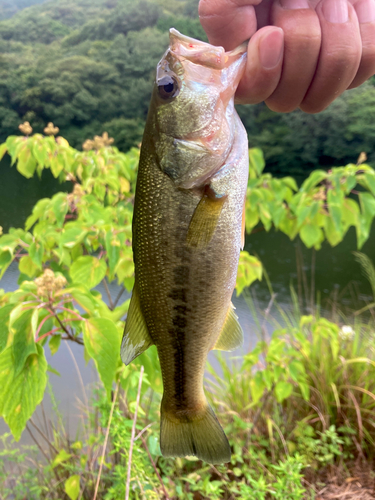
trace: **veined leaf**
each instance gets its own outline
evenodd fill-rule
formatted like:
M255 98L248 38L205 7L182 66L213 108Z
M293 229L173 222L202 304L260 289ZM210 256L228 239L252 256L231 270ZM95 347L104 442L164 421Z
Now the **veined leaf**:
M52 466L52 468L54 468L58 465L59 465L69 459L72 455L68 453L65 449L62 449L56 456L53 461Z
M119 240L110 229L106 234L105 242L106 246L107 256L109 265L110 279L112 278L117 264L119 260L120 254L120 247L121 245Z
M254 376L250 381L250 390L253 401L256 404L260 399L263 395L265 388L266 390L266 385L263 379L263 376L261 371L257 371Z
M31 153L30 149L25 147L19 155L17 165L17 169L24 177L29 178L33 177L37 164L37 163L34 157Z
M94 287L102 281L105 276L107 268L105 260L100 260L95 257L91 256L82 256L77 259L72 265L70 269L70 275L74 283L83 284L90 289Z
M110 399L112 384L114 380L120 354L120 346L121 336L119 331L114 322L105 318L91 318L85 321L84 330L84 343L89 355L93 358L104 386L107 392L108 399Z
M33 332L32 323L32 318L34 310L32 309L26 311L13 323L12 328L14 331L13 347L15 376L22 370L27 359L32 354L37 353Z
M239 264L238 268L236 284L236 290L237 296L241 294L244 288L250 286L253 281L262 279L262 264L255 256L251 256L248 252L244 251L243 250L240 254Z
M59 193L53 197L52 202L52 206L54 214L55 214L57 223L59 227L62 227L69 207L68 203L67 194L65 193Z
M276 384L275 389L275 393L277 401L280 403L284 400L290 396L293 390L293 387L291 383L283 381L280 381Z
M9 321L10 313L14 307L14 304L10 304L0 307L0 354L6 347L8 342L9 330Z
M37 344L37 352L28 357L24 366L19 374L15 376L15 370L13 352L10 346L0 354L0 413L8 425L16 441L19 440L28 420L34 412L37 405L42 401L47 379L46 375L47 365L43 348Z
M251 148L249 151L250 173L252 169L258 175L256 176L260 176L265 166L265 162L262 149L257 148Z
M80 490L80 476L78 475L74 475L68 478L65 482L65 491L71 500L77 500Z
M49 346L52 356L58 351L61 341L61 335L55 335L57 334L50 336L49 345Z
M4 143L0 145L0 161L1 161L7 151L7 145L8 144Z
M61 237L60 244L68 248L73 248L76 244L81 242L85 238L87 231L82 227L76 226L71 227L66 227L63 232Z
M320 228L311 224L306 224L301 228L300 235L300 236L304 244L309 248L316 245L321 241L322 237L322 232Z
M328 176L327 172L326 172L322 170L315 170L315 171L311 173L309 177L305 180L300 188L301 192L308 192L314 187L317 185Z
M20 260L19 265L19 269L21 273L25 274L29 277L33 277L37 274L39 267L34 263L32 259L29 255L24 255Z
M33 263L40 269L42 268L44 249L43 243L40 241L35 241L30 245L29 250L29 255Z

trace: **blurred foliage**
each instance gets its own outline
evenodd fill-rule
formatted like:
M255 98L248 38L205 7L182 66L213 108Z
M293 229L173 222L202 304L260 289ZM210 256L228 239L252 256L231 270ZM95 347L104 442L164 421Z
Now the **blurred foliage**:
M15 132L20 121L32 121L35 131L41 132L51 119L73 146L80 146L86 138L107 131L115 137L117 147L124 152L140 143L148 108L155 66L168 45L168 28L173 25L189 35L203 38L204 34L197 17L197 0L158 1L154 0L78 0L56 0L21 11L9 19L0 23L0 141Z
M21 174L28 179L48 168L56 179L70 183L71 193L59 192L51 198L43 198L37 202L23 229L12 228L4 235L0 226L0 280L13 262L19 264L19 289L15 292L0 291L0 384L3 390L0 396L0 414L8 424L15 438L19 439L27 422L42 399L47 381L46 370L54 371L47 363L44 348L48 345L52 355L57 352L62 339L84 345L86 361L92 357L109 399L113 381L129 371L120 361L120 342L129 300L120 303L123 291L131 292L134 282L134 269L131 243L132 237L131 227L136 177L139 158L139 149L134 148L125 154L112 146L113 140L107 132L85 141L82 152L71 147L63 136L54 137L60 130L50 121L43 134L34 134L29 121L18 126L23 136L10 136L0 147L0 160L7 152ZM239 277L239 291L262 277L262 268L258 260L244 252ZM161 375L156 376L156 350L150 349L136 361L145 365L145 377L149 376L153 390L161 391ZM107 284L116 280L120 288L118 297L112 297ZM105 300L95 288L100 282L108 295Z
M14 261L19 265L19 289L14 292L0 291L0 386L4 388L0 397L0 412L17 440L42 397L47 381L46 373L48 368L43 348L47 343L53 355L57 351L62 339L84 345L86 360L92 357L109 399L113 382L124 372L129 373L120 360L120 342L129 301L119 302L123 291L131 292L134 282L131 226L139 149L134 148L125 154L112 145L113 140L107 132L85 141L82 152L74 149L63 136L54 137L60 129L49 121L44 135L34 132L27 120L18 127L23 136L10 136L0 147L0 160L7 153L20 173L28 179L48 169L61 182L70 182L71 192L59 192L52 197L39 200L26 221L24 230L12 228L4 235L0 227L0 280ZM298 234L306 246L318 249L325 239L333 246L342 241L349 227L354 226L357 231L357 244L359 249L368 238L375 213L375 171L365 164L334 168L328 172L316 169L299 188L292 177L277 179L263 172L266 163L261 150L253 148L249 152L249 181L246 200L246 229L249 233L260 223L268 232L273 226L294 239ZM239 261L236 290L239 295L256 280L262 280L263 269L259 260L243 250ZM161 392L161 377L157 367L155 349L150 349L136 360L143 363L153 389ZM115 280L122 289L116 298L112 297L107 284ZM291 388L290 384L276 389L280 403ZM94 287L103 283L107 296L106 301Z
M209 397L227 433L232 451L231 462L214 466L191 457L183 458L164 458L160 453L158 421L161 392L151 384L160 374L157 359L153 359L153 372L144 375L140 385L140 370L132 364L121 372L111 402L103 389L95 390L95 397L80 406L80 415L84 428L72 439L67 439L68 432L60 414L32 426L39 431L34 438L45 459L40 461L36 447L17 446L9 433L1 437L0 464L0 493L5 500L62 499L66 491L70 498L115 500L125 497L125 481L128 465L131 460L130 498L140 500L167 498L171 500L271 500L303 500L317 498L316 491L321 490L330 482L333 472L341 477L347 493L353 474L347 467L360 460L360 470L373 470L375 435L373 421L375 361L373 343L374 324L356 322L354 326L336 324L318 316L293 316L293 324L287 322L287 328L277 327L269 342L262 341L238 363L238 359L230 362L222 355L218 355L221 371L210 366L211 377L208 383ZM136 431L134 440L131 433L133 425ZM53 406L56 412L56 403L52 395ZM133 445L132 459L128 452ZM140 396L138 407L136 402L138 392ZM95 498L96 484L99 492Z
M168 44L168 29L173 26L183 33L200 39L207 40L198 18L197 10L198 0L57 0L19 10L37 1L28 0L4 1L0 3L0 19L15 14L9 19L0 21L0 141L15 133L20 121L31 121L36 132L41 132L51 119L74 147L79 147L88 137L108 131L115 139L116 146L123 152L140 143L148 107L156 65ZM252 106L238 106L239 112L248 132L251 147L260 147L264 152L270 171L291 172L353 162L362 150L367 153L371 165L374 161L374 124L371 118L375 112L375 89L373 80L361 87L347 92L322 113L310 115L297 111L285 115L272 112L263 104Z

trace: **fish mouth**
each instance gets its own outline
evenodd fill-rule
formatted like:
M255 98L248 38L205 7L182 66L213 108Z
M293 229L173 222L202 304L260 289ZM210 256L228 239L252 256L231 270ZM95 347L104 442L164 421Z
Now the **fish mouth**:
M187 59L196 64L215 69L223 69L229 66L235 61L239 59L247 53L247 41L235 49L227 53L224 48L220 46L215 46L205 42L184 35L174 28L171 28L169 32L170 38L170 50L176 55Z

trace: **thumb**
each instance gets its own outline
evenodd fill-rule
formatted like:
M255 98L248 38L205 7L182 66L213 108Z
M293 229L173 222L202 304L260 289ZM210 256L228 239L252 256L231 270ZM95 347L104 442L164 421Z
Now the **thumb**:
M211 44L223 46L227 51L235 48L248 39L257 31L257 21L254 6L259 4L262 0L200 0L198 9L201 24L206 33Z

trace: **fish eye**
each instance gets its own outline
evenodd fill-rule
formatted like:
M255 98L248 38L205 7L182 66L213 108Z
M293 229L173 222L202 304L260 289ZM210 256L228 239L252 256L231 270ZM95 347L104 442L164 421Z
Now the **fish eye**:
M159 96L164 99L170 99L174 98L178 95L180 88L177 79L168 75L164 75L157 83Z

